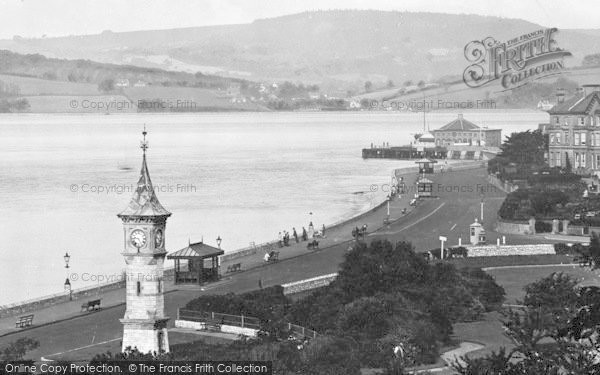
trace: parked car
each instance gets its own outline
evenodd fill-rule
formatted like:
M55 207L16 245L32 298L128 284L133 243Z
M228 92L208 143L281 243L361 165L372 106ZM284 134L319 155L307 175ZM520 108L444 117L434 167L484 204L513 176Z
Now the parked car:
M580 220L581 218L581 214L578 213L574 215L574 220Z

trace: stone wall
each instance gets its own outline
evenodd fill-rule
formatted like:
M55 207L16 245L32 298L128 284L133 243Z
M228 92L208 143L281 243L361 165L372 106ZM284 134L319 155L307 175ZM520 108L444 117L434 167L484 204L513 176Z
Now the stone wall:
M337 276L337 272L332 274L324 275L308 279L285 284L282 285L283 289L283 293L286 295L293 294L322 287L330 284Z
M228 325L221 325L221 332L225 333L229 333L241 335L251 337L256 337L258 332L258 330L250 328Z
M204 322L189 321L185 320L181 320L177 319L176 321L175 319L175 327L180 328L190 329L201 330L205 330L206 328L206 323Z
M489 245L467 246L468 252L468 257L500 256L519 255L528 255L551 254L556 254L554 248L554 244L534 244L530 245Z
M531 230L531 226L529 222L522 222L524 223L516 222L510 222L498 220L495 226L495 230L500 233L517 234L524 234L526 235L531 234L535 234L535 232Z
M488 175L488 181L495 186L507 193L513 192L517 190L518 186L511 183L507 181L503 181L492 175Z

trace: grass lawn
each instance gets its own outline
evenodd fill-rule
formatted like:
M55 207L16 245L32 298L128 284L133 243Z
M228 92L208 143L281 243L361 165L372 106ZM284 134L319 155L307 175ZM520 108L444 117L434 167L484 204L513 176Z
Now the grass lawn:
M493 351L497 351L502 347L509 349L515 346L513 341L504 334L503 326L501 322L502 316L497 311L485 314L482 320L474 322L464 323L458 323L453 326L454 331L453 338L456 342L463 342L465 341L477 343L484 345L484 348L471 352L468 356L478 357L486 355Z
M578 265L570 266L553 266L531 267L507 268L491 269L486 271L491 275L495 277L497 283L505 288L506 296L506 303L513 304L525 296L524 287L529 284L549 275L554 272L562 272L578 279L582 285L593 285L600 286L600 274L596 271L591 271L587 268L583 268Z

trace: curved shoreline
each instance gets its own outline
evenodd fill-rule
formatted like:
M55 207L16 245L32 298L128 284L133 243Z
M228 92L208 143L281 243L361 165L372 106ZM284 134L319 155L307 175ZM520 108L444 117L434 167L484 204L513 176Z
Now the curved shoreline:
M61 292L47 295L32 299L17 302L0 306L0 318L11 316L48 307L69 301L67 292ZM73 300L75 300L121 288L125 286L124 280L118 280L90 286L77 289L73 289L72 294ZM242 258L249 256L254 255L265 247L277 246L278 240L273 240L232 251L221 256L220 263ZM326 227L327 231L334 230L340 227L368 216L385 206L387 200L385 199L367 210L345 219L333 223ZM461 170L465 169L480 168L481 161L458 161L449 164L448 173L452 170ZM394 169L395 178L404 177L408 182L408 176L412 176L419 168L415 166ZM173 273L174 267L165 268L165 274L169 275ZM413 210L409 209L408 213Z

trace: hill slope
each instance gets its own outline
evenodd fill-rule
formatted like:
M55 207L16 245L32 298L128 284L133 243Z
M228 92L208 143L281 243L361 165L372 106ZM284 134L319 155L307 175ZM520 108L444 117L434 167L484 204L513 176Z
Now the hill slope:
M0 41L0 47L23 53L36 53L63 58L86 58L106 62L185 71L211 73L255 79L288 80L320 83L337 81L361 83L368 79L377 82L430 79L446 75L460 76L467 64L463 54L464 46L469 42L491 36L502 41L545 27L521 20L471 15L345 10L309 12L258 21L248 24L164 30L115 33L108 31L98 35L39 39L14 38ZM600 41L597 30L561 30L557 36L558 44L575 55L568 63L577 66L585 55L600 52Z

